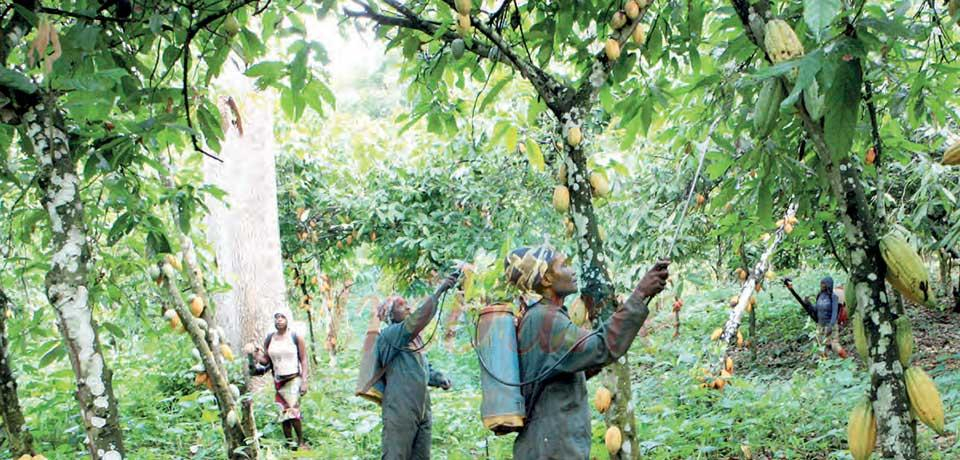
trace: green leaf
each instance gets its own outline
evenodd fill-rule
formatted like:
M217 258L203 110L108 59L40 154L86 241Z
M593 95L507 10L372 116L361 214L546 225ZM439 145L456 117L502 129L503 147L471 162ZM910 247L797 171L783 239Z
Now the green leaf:
M831 154L838 157L846 155L852 145L856 131L861 95L861 71L857 60L852 60L847 62L842 61L837 65L833 82L828 92L826 99L829 105L825 111L824 133L826 142L831 150Z
M532 138L527 138L525 141L526 151L529 163L535 171L543 171L545 168L545 163L542 151L539 144Z
M809 28L817 37L819 42L824 30L829 27L834 20L841 9L841 4L840 0L804 0L804 19Z
M147 236L147 240L148 255L163 254L172 252L169 242L165 234L155 231L150 231Z
M503 78L494 85L486 95L480 105L477 111L483 111L490 103L494 101L496 97L504 87L508 83L513 79L510 78Z
M110 332L114 336L118 338L123 338L126 336L122 328L111 322L104 322L100 325Z
M65 350L60 341L58 340L40 359L38 363L38 367L43 368L47 366L65 356Z
M36 85L25 75L17 71L5 67L0 69L0 87L6 87L11 88L20 92L31 94L37 90Z
M820 71L823 55L818 51L800 59L799 72L796 82L790 94L781 102L780 111L790 111L796 103L801 94L815 79L816 74Z
M504 143L507 152L515 152L517 148L518 140L518 131L516 127L512 125L510 125L505 132L503 137Z
M128 212L118 217L109 231L107 239L107 245L112 246L116 243L133 229L136 223L136 219Z

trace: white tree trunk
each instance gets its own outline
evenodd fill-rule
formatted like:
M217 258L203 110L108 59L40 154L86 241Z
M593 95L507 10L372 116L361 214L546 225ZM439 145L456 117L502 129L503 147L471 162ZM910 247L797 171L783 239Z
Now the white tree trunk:
M228 124L221 152L222 163L205 157L204 164L205 181L226 191L225 203L212 198L205 201L210 210L206 218L208 239L213 247L220 276L232 287L228 292L212 295L217 308L216 323L223 327L229 343L238 346L249 341L260 341L272 327L272 314L278 311L291 315L286 301L279 232L275 160L276 150L273 128L274 93L256 92L251 82L231 63L227 63L224 75L217 81L224 97L231 95L239 108L242 119L243 136L233 124Z

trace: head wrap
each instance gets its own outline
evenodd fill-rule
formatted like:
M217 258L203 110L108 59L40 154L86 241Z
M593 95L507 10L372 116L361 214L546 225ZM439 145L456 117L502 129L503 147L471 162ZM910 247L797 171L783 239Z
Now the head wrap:
M399 296L389 296L377 307L377 315L380 320L390 324L395 323L393 316L395 307L407 305L405 299Z
M509 254L504 261L504 271L508 282L520 289L523 293L534 292L548 286L545 282L545 275L556 258L559 254L555 249L546 245L533 248L523 247L516 249Z

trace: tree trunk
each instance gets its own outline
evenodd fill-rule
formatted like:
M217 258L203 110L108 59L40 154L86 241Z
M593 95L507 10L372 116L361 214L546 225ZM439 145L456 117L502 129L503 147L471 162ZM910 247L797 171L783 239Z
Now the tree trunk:
M567 173L565 184L569 189L571 199L570 216L575 226L574 237L578 250L582 283L581 294L592 322L595 326L610 316L618 307L603 248L603 243L599 236L598 224L592 201L592 194L585 152L580 148L566 144L565 166ZM621 450L609 458L617 460L639 459L636 436L634 406L632 402L631 374L626 355L621 359L604 369L605 386L613 392L614 398L605 418L608 426L619 426L623 438ZM574 120L578 127L583 120ZM643 321L649 312L645 311Z
M218 335L211 325L199 322L193 315L181 296L176 280L177 273L169 263L163 263L162 269L164 280L164 285L183 326L200 355L203 366L209 380L212 384L212 390L218 404L221 423L224 433L227 458L231 460L246 460L259 458L258 452L246 444L247 435L243 431L236 399L227 377L226 369L219 363L214 350L220 351L215 344L219 343ZM215 345L211 348L208 337Z
M351 289L353 282L348 280L343 283L340 291L334 296L330 297L330 303L332 312L331 317L326 344L326 349L330 354L335 356L340 346L341 324L343 320L345 303Z
M3 422L4 432L9 443L9 450L14 457L19 457L26 454L33 455L32 438L29 432L23 431L24 419L18 397L16 380L11 369L8 354L8 343L6 333L6 316L12 306L9 299L0 288L0 418Z
M199 317L207 327L204 328L195 321L190 310L183 301L176 284L172 267L162 267L171 273L164 273L165 282L172 299L174 307L201 356L205 372L212 385L220 410L222 428L224 432L227 455L229 459L252 459L259 458L259 443L255 436L255 430L244 433L245 424L238 423L237 402L235 396L239 396L239 389L234 393L229 382L229 375L225 365L221 345L229 345L215 321L215 310L207 294L202 270L199 264L193 241L185 232L177 231L188 281L193 294L203 302L204 307ZM173 191L177 190L171 173L162 177L166 187ZM176 205L171 202L171 214L174 222L180 222L182 217ZM252 411L243 415L253 422ZM251 440L250 444L245 443L247 439ZM229 415L232 410L234 415Z
M302 267L298 264L294 266L294 273L296 278L296 282L299 286L304 300L301 304L307 315L307 323L308 327L310 351L313 364L319 364L319 359L316 350L316 336L314 328L313 313L313 302L312 304L313 296L308 292L307 284Z
M39 183L42 194L41 203L48 212L52 238L52 265L46 276L45 284L47 296L56 313L58 327L64 340L64 344L77 380L76 398L79 403L92 459L122 459L124 452L116 399L113 393L111 373L104 360L89 301L88 274L90 254L75 159L70 149L67 131L54 96L46 95L39 103L25 111L24 118L27 139L40 166Z
M227 128L222 146L224 163L204 158L205 181L228 192L223 202L211 197L205 201L209 211L206 220L208 228L207 237L214 251L220 275L232 287L229 291L212 295L217 308L216 323L223 327L230 343L241 344L253 341L259 342L273 326L273 313L282 311L292 318L286 298L279 233L273 123L274 97L271 92L256 92L247 78L234 68L234 63L227 62L223 75L218 80L218 86L227 88L242 113L243 136L235 128Z

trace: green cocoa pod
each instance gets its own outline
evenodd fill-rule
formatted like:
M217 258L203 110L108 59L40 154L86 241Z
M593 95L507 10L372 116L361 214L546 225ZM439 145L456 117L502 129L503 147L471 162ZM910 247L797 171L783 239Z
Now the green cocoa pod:
M465 51L465 44L463 40L458 38L454 40L451 44L451 48L452 54L455 59L460 59L464 55Z
M896 339L901 365L908 369L913 350L914 343L911 323L906 316L901 316L895 321L896 335Z
M855 344L857 350L864 363L868 365L870 363L868 351L868 340L866 336L865 329L861 312L859 312L853 315L853 324Z
M784 98L784 94L782 86L777 79L773 78L766 81L758 96L754 114L754 126L758 136L762 137L768 135L776 124L779 112L779 106Z

